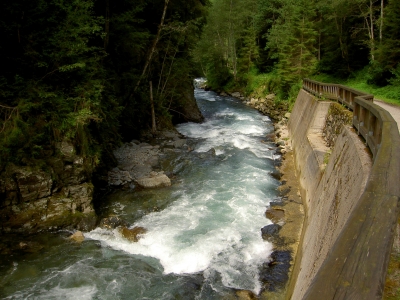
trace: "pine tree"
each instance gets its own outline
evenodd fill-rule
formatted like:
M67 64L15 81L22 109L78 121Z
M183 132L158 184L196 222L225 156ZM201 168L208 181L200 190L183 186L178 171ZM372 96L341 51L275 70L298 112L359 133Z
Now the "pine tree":
M307 76L315 70L317 60L316 39L318 34L313 21L316 15L313 3L308 1L295 2L290 0L286 0L283 4L279 11L279 17L270 30L268 36L268 46L271 51L272 55L276 55L278 62L277 64L278 72L284 85L284 89L288 89L290 85Z

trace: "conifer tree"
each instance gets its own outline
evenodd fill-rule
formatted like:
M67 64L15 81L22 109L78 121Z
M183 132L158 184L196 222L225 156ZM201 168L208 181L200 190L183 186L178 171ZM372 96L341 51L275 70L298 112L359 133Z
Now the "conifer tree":
M279 10L279 17L270 30L268 36L268 46L271 51L271 55L275 55L279 60L277 64L278 72L283 82L287 87L310 74L315 70L317 59L316 43L317 33L314 22L316 14L314 4L309 1L296 2L289 0L285 0L282 6Z

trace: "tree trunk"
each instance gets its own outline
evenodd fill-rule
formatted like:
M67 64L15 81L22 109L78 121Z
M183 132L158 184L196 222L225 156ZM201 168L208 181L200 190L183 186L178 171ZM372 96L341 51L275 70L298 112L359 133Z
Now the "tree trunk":
M106 5L105 22L105 32L104 45L104 49L106 50L109 43L109 39L110 21L110 13L109 4L109 0L106 0Z
M151 61L156 48L158 42L160 38L160 34L164 23L166 13L169 1L170 0L165 0L165 2L163 12L161 19L160 24L157 31L156 37L153 42L152 46L149 52L149 54L146 60L145 65L143 69L142 73L134 89L134 91L135 93L138 87L139 87L140 83L144 76Z
M380 28L379 32L380 30L379 34L380 42L382 41L382 34L383 26L384 12L383 10L384 6L384 2L385 1L381 0L381 9L380 24Z
M151 108L152 126L152 130L151 128L152 133L156 133L157 130L156 125L155 113L154 104L153 94L152 81L149 82L150 86L150 98Z
M374 31L374 27L373 10L373 4L372 0L370 0L370 22L371 42L371 60L374 61L374 52L375 48Z

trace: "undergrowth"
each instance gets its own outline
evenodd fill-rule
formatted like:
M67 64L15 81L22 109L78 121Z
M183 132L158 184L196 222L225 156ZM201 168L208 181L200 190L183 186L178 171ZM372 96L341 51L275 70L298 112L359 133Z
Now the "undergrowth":
M281 80L281 79L276 70L274 70L268 73L259 73L256 68L252 68L245 76L235 84L231 81L223 87L227 92L239 91L243 93L247 96L253 98L264 98L270 94L274 94L275 96L274 100L276 105L282 102L288 102L289 112L294 105L297 95L302 86L301 81L291 85L289 89L285 89ZM242 81L242 84L238 83Z

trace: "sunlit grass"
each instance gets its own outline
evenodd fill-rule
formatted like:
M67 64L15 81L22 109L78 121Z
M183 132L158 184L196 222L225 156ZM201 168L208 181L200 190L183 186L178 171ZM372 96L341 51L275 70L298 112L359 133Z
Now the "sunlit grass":
M327 83L331 83L342 84L360 91L374 95L374 98L382 101L400 106L400 86L389 85L384 87L379 87L374 85L368 84L364 77L361 75L357 75L351 78L347 79L340 79L329 75L323 74L319 74L310 77L311 79L322 82Z

